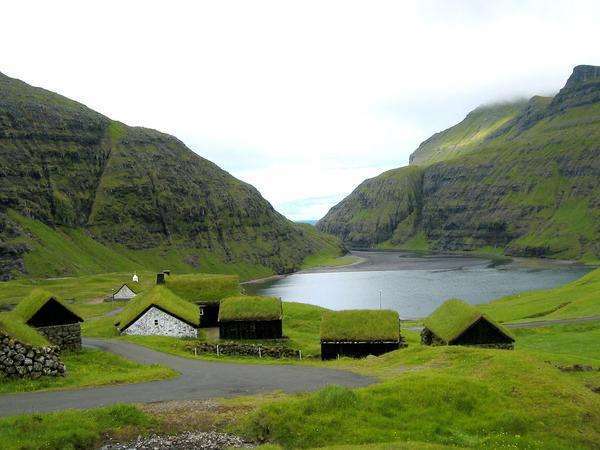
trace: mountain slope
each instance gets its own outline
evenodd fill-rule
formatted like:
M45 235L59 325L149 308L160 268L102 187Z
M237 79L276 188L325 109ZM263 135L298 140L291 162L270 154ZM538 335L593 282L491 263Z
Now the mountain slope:
M425 141L410 159L422 172L422 183L417 186L404 186L399 182L387 189L397 189L397 197L421 195L421 208L407 214L398 214L390 207L388 198L378 195L376 187L364 193L364 183L325 216L318 224L319 229L338 235L351 245L411 247L416 238L419 246L439 250L471 250L491 246L508 254L548 256L597 260L600 253L600 69L593 66L577 66L563 89L553 98L533 97L528 103L516 106L518 113L514 115L498 110L496 114L489 110L499 106L479 108L458 125ZM487 111L488 116L503 117L502 123L477 141L481 128L475 121L479 120L481 111ZM386 173L369 181L369 186L379 186L387 180ZM366 210L369 217L378 216L378 226L364 233L373 223L364 216ZM369 209L362 208L359 198L370 197ZM408 228L403 225L412 216L418 221ZM460 145L456 147L456 135L461 135ZM479 143L466 145L461 144L474 141Z
M419 145L417 149L410 157L410 164L416 164L420 165L433 163L463 154L477 149L479 145L519 114L526 105L528 101L521 100L513 102L480 106L468 114L465 119L458 124L446 130L435 134Z
M238 264L256 267L258 273L287 272L297 268L308 254L324 250L323 242L277 213L255 188L236 179L212 163L195 154L176 138L153 130L128 126L111 120L72 100L0 74L0 276L6 278L25 272L31 275L60 275L92 270L92 266L83 263L80 271L68 265L44 264L44 260L50 262L49 253L62 251L58 243L62 237L73 235L75 230L120 260L119 267L140 266L161 269L166 262L190 270L203 270L210 261L215 268L217 261L234 267ZM335 240L329 239L326 246L340 250ZM36 221L50 228L36 226Z

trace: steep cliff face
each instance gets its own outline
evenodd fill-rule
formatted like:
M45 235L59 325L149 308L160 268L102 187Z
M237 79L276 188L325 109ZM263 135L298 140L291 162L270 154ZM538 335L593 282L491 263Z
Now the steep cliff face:
M386 172L372 179L368 179L362 183L345 199L330 210L326 217L319 221L318 228L326 232L340 237L343 241L348 242L357 247L369 247L389 239L395 239L399 242L413 235L420 220L420 215L422 208L423 170L418 167L404 167Z
M392 230L378 226L369 239L354 240L355 232L369 223L361 217L363 209L355 201L357 190L335 207L319 222L318 227L335 233L351 245L390 246L403 247L407 241L411 245L417 235L421 247L442 250L469 250L492 246L511 254L596 259L600 256L600 98L599 69L589 66L577 66L564 88L554 98L534 97L528 103L520 105L517 114L505 120L477 144L458 155L453 144L454 131L429 140L419 147L422 174L421 185L410 189L420 192L420 208L410 213L419 220L410 228L400 226ZM436 143L433 160L424 157L423 148L432 149L432 141ZM378 223L386 223L384 207L370 215L380 215ZM409 219L408 215L393 216L393 221L400 224ZM477 130L468 124L470 115L457 128ZM463 141L473 140L478 131L463 134ZM376 192L372 191L373 203L379 202ZM376 186L378 177L368 182ZM420 161L415 156L410 161Z
M191 270L201 268L198 262L205 257L228 264L247 264L278 272L286 272L298 267L304 257L323 248L323 241L284 218L251 186L236 179L210 162L195 154L176 138L148 129L130 127L111 120L74 101L0 74L0 276L6 279L21 272L29 272L37 275L71 273L68 266L54 267L50 260L46 271L40 269L39 256L50 241L68 237L78 230L78 239L87 241L87 247L102 246L104 253L113 251L123 265L163 266L160 261L177 254L178 261ZM37 264L28 264L28 258Z

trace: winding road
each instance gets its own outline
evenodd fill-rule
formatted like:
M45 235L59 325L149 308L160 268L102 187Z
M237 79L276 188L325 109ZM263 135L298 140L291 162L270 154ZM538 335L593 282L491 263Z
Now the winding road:
M119 403L146 403L173 400L186 400L241 396L271 392L280 390L289 393L314 390L330 385L338 385L350 387L360 387L374 383L374 379L345 371L296 365L266 365L211 362L174 356L152 350L148 348L127 342L84 338L83 345L114 353L142 364L161 364L177 371L182 375L168 380L57 391L36 392L0 395L0 416L71 409L99 407Z

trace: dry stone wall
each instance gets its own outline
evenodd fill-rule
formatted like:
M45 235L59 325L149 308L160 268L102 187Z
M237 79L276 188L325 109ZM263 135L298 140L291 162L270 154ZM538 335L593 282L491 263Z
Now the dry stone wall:
M35 347L22 343L3 334L0 334L0 374L7 377L30 378L38 378L42 376L64 376L65 372L65 367L59 358L59 353L60 349L57 347Z
M221 355L238 356L266 357L279 359L283 358L296 359L302 358L301 353L297 350L282 346L272 345L274 346L234 343L229 342L220 344L204 342L194 342L186 345L187 350L197 354L204 353L209 353Z
M39 327L36 329L42 334L53 344L59 346L63 350L80 350L82 342L81 339L81 328L79 323L62 325Z

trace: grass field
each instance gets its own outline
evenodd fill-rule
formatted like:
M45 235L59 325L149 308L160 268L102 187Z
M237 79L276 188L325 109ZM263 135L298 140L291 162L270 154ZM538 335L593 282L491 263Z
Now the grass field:
M61 358L67 368L67 377L42 377L36 380L28 379L12 379L0 378L0 394L18 392L65 389L104 385L111 384L149 381L169 378L178 375L172 369L158 365L141 365L113 354L94 349L84 349L79 352L68 352L63 354Z
M528 351L502 351L460 347L423 348L417 346L385 355L376 359L350 363L356 370L377 375L384 381L371 387L354 390L332 386L314 394L293 396L260 407L235 426L236 431L250 438L279 444L286 448L309 448L344 444L348 445L374 443L412 441L481 448L592 448L600 440L600 399L577 380L549 365Z
M267 448L363 448L371 450L398 448L552 448L563 449L594 448L600 440L600 396L592 391L600 390L599 322L571 325L555 325L542 328L514 330L516 345L514 352L464 347L426 347L419 345L419 333L401 329L409 347L375 358L321 362L317 357L295 362L352 371L376 377L380 382L367 388L353 389L330 387L313 394L258 396L217 401L225 413L218 409L210 426L270 444ZM600 276L598 270L568 285L547 291L527 293L495 301L483 308L493 317L502 320L528 320L551 317L573 317L580 313L598 313L597 288ZM129 408L121 420L105 422L88 430L86 420L103 410L86 411L82 423L73 423L69 412L61 413L63 422L53 426L48 414L20 418L24 434L49 433L49 448L77 448L80 442L99 442L99 434L138 433L149 429L166 431L160 417ZM316 357L319 353L319 325L325 309L307 304L284 302L284 334L289 337L288 345L303 350L303 355ZM184 345L190 341L165 337L136 337L122 338L163 351L193 358ZM62 386L102 384L93 374L103 373L92 364L105 367L108 363L94 357L94 362L84 360L78 373L76 361L66 361L76 382ZM114 318L97 316L84 323L84 335L115 338ZM14 438L14 432L6 424L18 419L1 419L0 424L0 446ZM210 356L206 359L241 360L254 363L275 364L279 361ZM569 370L576 364L590 366L593 370L579 371ZM21 386L4 388L11 390L30 390L25 381ZM122 372L123 381L132 381ZM20 437L13 442L26 442ZM115 362L122 370L123 362Z
M552 289L522 293L502 298L485 305L480 305L481 309L495 319L502 322L541 320L564 319L587 316L600 315L600 269L596 269L579 279L560 287Z
M61 412L46 414L31 414L4 418L0 418L0 448L7 450L43 449L48 450L70 450L94 448L108 432L114 437L132 437L157 425L154 419L133 406L125 405L117 405L112 407L81 411L69 410Z

